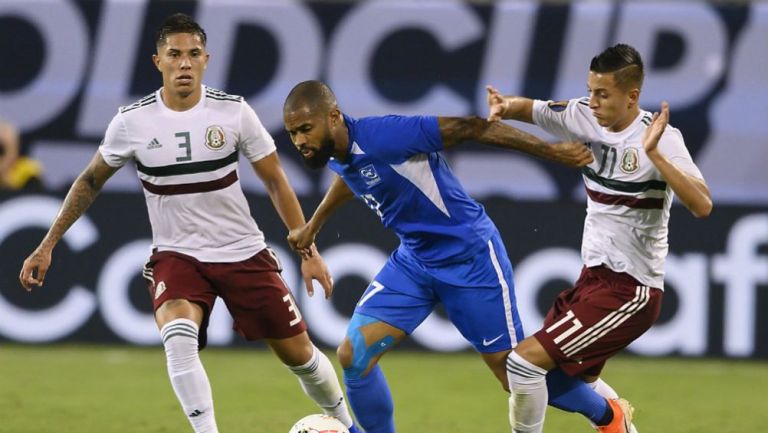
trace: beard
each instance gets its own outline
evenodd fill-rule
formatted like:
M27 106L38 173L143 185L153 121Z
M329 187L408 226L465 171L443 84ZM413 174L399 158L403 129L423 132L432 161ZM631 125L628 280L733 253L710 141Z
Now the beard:
M335 148L334 143L329 134L325 134L327 135L322 139L320 148L310 157L302 157L305 165L312 169L319 169L325 167L328 162L333 155L334 149Z

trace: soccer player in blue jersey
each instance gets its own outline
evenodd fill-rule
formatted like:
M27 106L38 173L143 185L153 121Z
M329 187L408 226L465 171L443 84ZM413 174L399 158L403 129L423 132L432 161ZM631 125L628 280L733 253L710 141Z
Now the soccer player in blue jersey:
M480 204L468 196L441 154L442 150L470 140L518 151L578 167L592 162L591 152L581 143L550 144L505 124L474 117L389 116L355 119L342 114L331 90L320 81L306 81L293 88L284 104L284 123L294 145L309 167L318 168L328 165L338 175L310 220L305 226L292 230L289 236L291 247L301 249L311 244L327 218L342 204L357 195L400 237L401 243L369 286L357 305L348 327L347 336L338 349L349 400L360 424L367 433L391 433L395 431L392 398L385 378L377 363L382 355L410 333L442 302L450 319L466 339L471 342L503 386L508 389L505 362L510 351L524 335L516 307L511 265L497 229Z

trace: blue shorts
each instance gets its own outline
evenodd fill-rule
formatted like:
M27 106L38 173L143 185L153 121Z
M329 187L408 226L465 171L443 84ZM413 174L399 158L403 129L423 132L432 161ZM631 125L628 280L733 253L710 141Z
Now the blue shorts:
M516 307L512 267L500 237L497 232L488 242L488 247L484 252L469 260L440 267L425 266L406 252L396 250L371 283L356 306L355 313L369 316L398 328L409 334L424 321L433 310L438 302L442 302L449 318L464 337L481 353L491 353L512 349L524 336L522 326Z

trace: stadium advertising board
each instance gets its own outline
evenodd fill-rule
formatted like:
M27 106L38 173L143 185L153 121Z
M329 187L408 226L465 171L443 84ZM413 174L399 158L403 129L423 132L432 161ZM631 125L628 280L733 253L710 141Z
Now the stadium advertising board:
M86 216L71 228L56 251L45 287L28 294L19 285L15 276L27 251L37 243L61 204L58 196L4 196L0 208L0 263L4 264L0 282L0 339L29 343L63 341L118 341L136 344L159 344L159 336L150 309L150 299L140 272L149 254L151 239L142 196L108 193L100 197ZM671 225L671 252L667 263L666 292L660 322L630 348L635 353L645 355L768 357L767 311L768 301L768 213L764 209L732 207L720 209L707 220L694 220L685 210L674 207ZM283 262L284 278L293 289L299 305L318 343L333 347L343 338L349 316L360 295L398 241L381 227L375 216L361 203L349 203L327 224L317 241L337 283L333 301L305 295L296 257L284 243L285 230L266 197L251 196L252 211ZM483 203L501 231L514 266L518 305L527 331L537 329L554 295L576 279L581 265L579 246L584 210L582 204L514 203L504 199L492 199ZM442 351L469 349L468 345L438 310L413 334L412 346ZM216 306L209 330L209 342L214 345L243 344L233 331L224 305ZM315 206L318 200L304 200L304 208Z

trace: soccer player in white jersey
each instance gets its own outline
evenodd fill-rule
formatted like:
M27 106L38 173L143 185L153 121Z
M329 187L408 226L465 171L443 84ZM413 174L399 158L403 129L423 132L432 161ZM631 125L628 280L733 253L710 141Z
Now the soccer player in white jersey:
M621 350L651 327L659 314L663 289L664 263L668 250L667 232L670 208L674 194L697 217L707 217L713 208L710 193L701 173L692 160L679 130L668 126L669 108L664 102L660 113L652 114L639 108L638 103L644 76L642 59L635 49L624 43L607 49L592 59L587 82L589 96L561 102L543 101L514 96L503 96L494 88L488 87L489 120L510 119L533 123L560 138L587 142L595 156L594 161L582 170L588 198L582 245L583 270L574 287L561 293L550 310L541 329L521 342L509 356L507 366L512 392L510 399L510 418L514 432L542 432L546 402L556 407L586 415L601 432L636 432L631 422L633 408L599 377L606 360Z
M341 387L330 361L310 342L304 321L280 274L281 267L250 213L239 182L237 169L239 153L248 158L267 190L277 212L288 229L304 226L303 212L281 166L273 140L244 98L205 87L201 82L209 59L204 30L186 14L175 14L168 17L157 32L155 63L163 78L163 87L132 105L121 108L111 122L97 153L69 190L60 211L39 247L25 260L19 279L26 289L42 285L51 261L52 250L69 227L85 212L109 177L130 160L134 160L144 189L153 235L153 253L144 270L167 358L167 367L172 386L195 432L217 432L211 388L198 351L205 346L207 322L217 296L222 298L234 319L234 329L248 340L263 339L298 378L302 388L327 414L332 415L357 432L343 398ZM301 270L311 295L313 278L321 282L327 298L333 289L329 272L314 246L302 252Z

